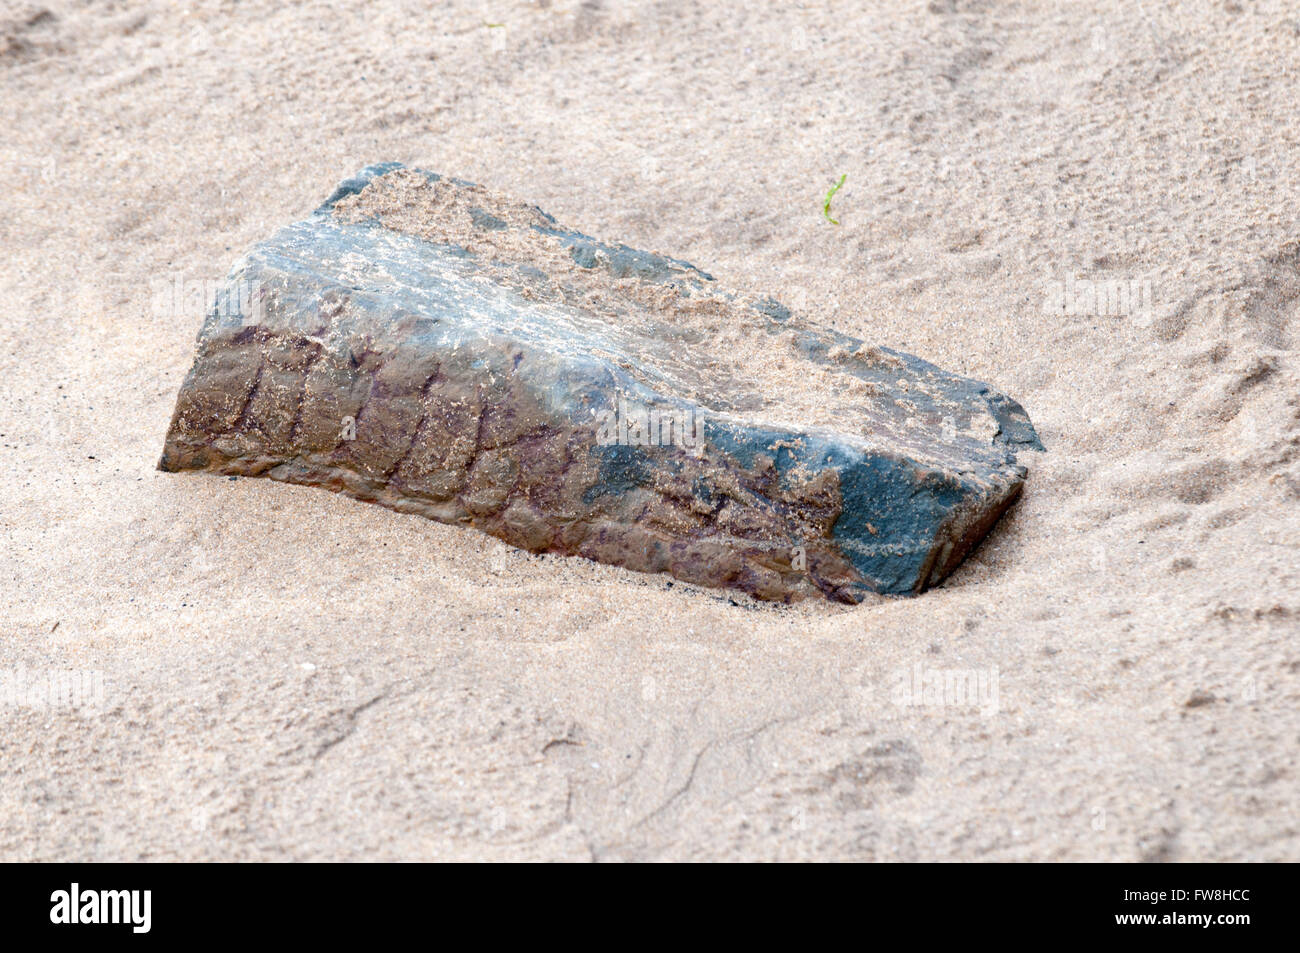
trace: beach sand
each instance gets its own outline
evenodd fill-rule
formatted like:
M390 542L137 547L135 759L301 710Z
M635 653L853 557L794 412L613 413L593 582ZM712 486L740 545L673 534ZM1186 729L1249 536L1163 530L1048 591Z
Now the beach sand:
M1121 4L950 2L763 4L490 0L480 3L0 2L2 300L0 352L0 677L38 681L54 672L101 672L89 705L0 697L0 860L1300 860L1300 377L1295 360L1300 289L1300 18L1287 2ZM218 283L244 249L313 210L343 177L390 159L516 194L585 233L689 260L735 288L771 294L826 325L987 382L1024 404L1048 450L1020 455L1030 472L1023 497L947 583L917 598L779 606L578 560L525 555L486 536L299 486L155 470L177 391L191 360L202 308L157 308L158 281ZM1088 300L1086 284L1127 293L1115 308Z

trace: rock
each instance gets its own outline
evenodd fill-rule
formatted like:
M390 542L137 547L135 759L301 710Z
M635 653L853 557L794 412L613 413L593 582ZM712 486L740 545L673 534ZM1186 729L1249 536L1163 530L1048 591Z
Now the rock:
M729 292L689 263L600 241L562 227L544 213L471 184L385 163L345 181L309 219L287 226L238 262L199 332L195 362L182 385L160 464L162 471L195 469L320 486L403 512L473 526L527 550L566 554L784 601L815 594L856 603L869 591L915 594L949 574L1020 492L1025 474L1014 454L1041 445L1020 405L980 383L945 372L919 359L808 324L775 301Z

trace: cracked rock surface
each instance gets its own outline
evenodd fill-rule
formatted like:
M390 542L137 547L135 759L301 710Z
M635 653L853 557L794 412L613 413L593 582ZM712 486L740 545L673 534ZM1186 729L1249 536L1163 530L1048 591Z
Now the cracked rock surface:
M945 578L1021 491L1025 474L1014 454L1041 445L1020 405L980 383L945 372L920 359L819 328L777 302L720 289L710 276L686 262L603 242L563 228L544 212L468 183L386 162L343 182L311 218L284 228L237 263L199 335L195 362L181 389L159 467L166 471L195 469L323 487L400 511L478 528L527 551L561 553L787 602L813 594L855 603L868 591L913 595Z

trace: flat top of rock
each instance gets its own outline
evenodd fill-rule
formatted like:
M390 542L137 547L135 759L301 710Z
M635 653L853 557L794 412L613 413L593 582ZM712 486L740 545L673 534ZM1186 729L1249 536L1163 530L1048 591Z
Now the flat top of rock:
M783 428L832 430L870 449L906 453L941 469L969 472L973 459L993 466L1005 461L1005 448L993 447L1002 424L980 396L982 387L903 354L858 342L804 321L776 302L725 290L707 274L685 262L599 241L563 228L542 210L485 188L413 169L399 168L373 178L365 187L334 202L331 214L339 223L369 223L471 254L487 281L497 280L540 308L594 316L602 321L600 340L612 346L608 357L647 387L694 401L703 408L746 423Z

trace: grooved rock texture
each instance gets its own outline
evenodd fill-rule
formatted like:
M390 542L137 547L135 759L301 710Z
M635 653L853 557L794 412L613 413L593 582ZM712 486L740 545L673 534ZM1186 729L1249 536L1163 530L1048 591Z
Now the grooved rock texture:
M310 218L284 228L237 263L199 333L196 358L180 392L159 468L257 476L322 487L405 512L475 527L528 550L566 554L784 601L815 594L855 603L868 591L914 595L950 573L1020 493L1025 475L1014 454L1041 444L1020 405L980 383L945 372L921 360L807 324L775 301L729 292L689 263L600 241L564 228L543 212L470 184L390 163L370 167L343 183Z

